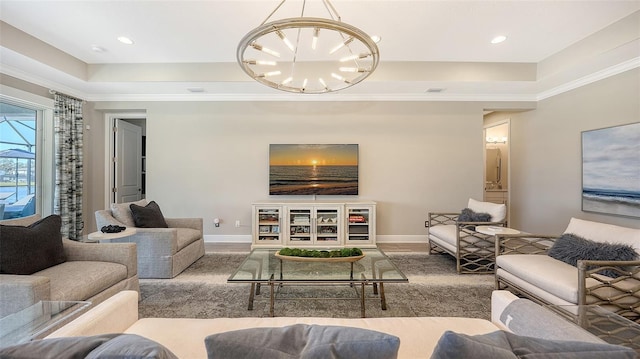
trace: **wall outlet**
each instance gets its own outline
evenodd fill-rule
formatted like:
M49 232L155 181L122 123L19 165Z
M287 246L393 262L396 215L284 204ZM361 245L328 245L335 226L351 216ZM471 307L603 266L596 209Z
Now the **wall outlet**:
M240 227L240 220L236 220L235 223L235 227Z
M424 224L425 224L425 228L428 228L429 226L429 222L427 219Z

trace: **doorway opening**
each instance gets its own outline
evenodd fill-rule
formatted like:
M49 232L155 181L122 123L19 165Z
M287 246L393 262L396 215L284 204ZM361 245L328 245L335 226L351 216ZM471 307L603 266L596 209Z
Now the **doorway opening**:
M107 138L106 143L108 147L106 151L108 158L106 162L109 181L105 197L105 202L108 206L112 203L120 203L136 201L146 197L146 114L113 114L108 116L107 127Z
M510 139L510 119L503 119L495 121L489 121L485 116L484 135L484 184L484 201L505 204L507 205L507 219L509 218L510 176L510 153L509 149Z

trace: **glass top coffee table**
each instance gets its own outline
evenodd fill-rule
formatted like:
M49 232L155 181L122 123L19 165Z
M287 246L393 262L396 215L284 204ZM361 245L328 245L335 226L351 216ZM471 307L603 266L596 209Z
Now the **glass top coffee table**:
M84 301L41 301L10 315L0 318L0 347L8 346L23 343L35 339L39 339L48 334L57 326L87 309L91 303Z
M365 285L372 285L374 294L379 296L382 310L386 310L386 300L383 286L388 283L407 283L408 279L382 251L376 248L361 249L364 255L360 260L352 261L342 258L311 258L307 260L296 257L285 258L276 256L277 249L254 249L235 272L228 279L228 283L251 283L249 298L248 311L253 309L254 296L260 293L260 285L266 285L270 286L270 315L274 317L274 304L276 297L276 290L286 285L347 285L356 288L357 298L360 302L361 316L365 318Z

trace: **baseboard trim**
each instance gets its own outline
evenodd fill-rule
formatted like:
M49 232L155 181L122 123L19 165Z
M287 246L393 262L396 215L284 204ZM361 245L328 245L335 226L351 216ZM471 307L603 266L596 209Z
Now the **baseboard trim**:
M377 235L377 243L427 243L427 235ZM204 235L204 239L205 243L252 243L252 235Z
M252 243L252 235L204 235L203 238L205 243Z
M376 240L377 243L427 243L427 235L377 235Z

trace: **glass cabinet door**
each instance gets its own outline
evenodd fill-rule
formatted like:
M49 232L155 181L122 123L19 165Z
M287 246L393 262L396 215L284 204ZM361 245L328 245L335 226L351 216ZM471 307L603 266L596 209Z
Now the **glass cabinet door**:
M373 220L372 208L353 208L347 207L347 231L346 244L348 245L357 246L358 244L371 243L373 238L372 227L371 225Z
M311 243L312 239L312 213L311 209L289 209L288 227L289 235L289 242L298 243Z
M335 245L339 244L340 235L339 226L339 213L338 209L316 209L316 243L324 243L328 245Z
M257 208L258 229L257 244L281 243L281 231L280 227L281 223L281 208Z

